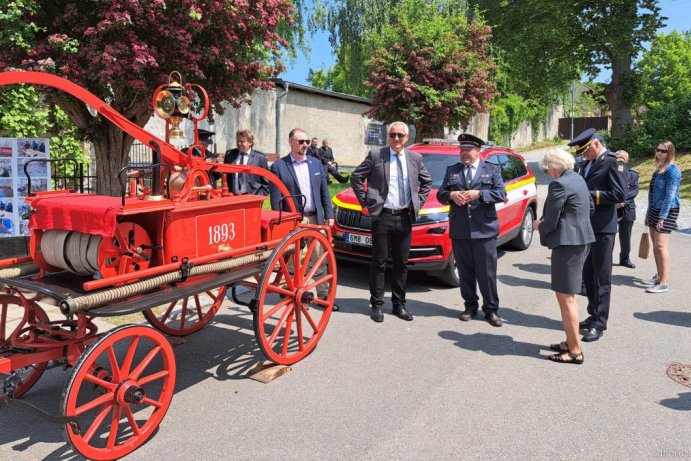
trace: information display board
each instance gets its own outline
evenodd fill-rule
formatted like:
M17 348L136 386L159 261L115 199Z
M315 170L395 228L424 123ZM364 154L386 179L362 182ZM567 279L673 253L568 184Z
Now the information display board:
M21 217L29 208L24 202L28 192L28 183L24 168L29 160L41 158L50 158L49 139L45 138L0 138L0 237L21 236L28 236L30 233L28 229L28 220ZM50 165L45 162L32 162L28 164L27 171L31 178L31 192L45 191L51 189Z

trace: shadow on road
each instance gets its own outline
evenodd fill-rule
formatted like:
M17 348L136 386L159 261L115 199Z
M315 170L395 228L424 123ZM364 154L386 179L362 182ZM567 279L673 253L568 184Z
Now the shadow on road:
M522 271L525 271L540 274L551 274L551 269L550 265L546 264L528 263L527 264L518 263L512 265Z
M558 319L560 314L558 305L555 298L554 303L555 307L554 318L551 318L539 315L531 314L510 308L506 307L502 307L499 312L502 318L508 323L514 325L518 325L533 328L540 328L552 330L560 330L563 328L561 320Z
M440 331L439 336L444 339L454 341L455 346L471 351L483 352L489 355L496 356L514 355L519 356L533 357L542 359L539 351L545 347L536 344L516 341L510 336L506 335L497 335L484 333L464 334L454 331Z
M663 406L674 410L687 411L691 411L691 392L687 392L679 394L676 398L663 399L659 403Z
M635 318L648 321L691 328L691 313L678 311L655 311L653 312L644 313L638 312L633 314Z
M528 278L523 278L517 277L510 275L498 275L497 279L504 284L509 286L526 287L549 290L552 288L550 282L540 280L536 280Z

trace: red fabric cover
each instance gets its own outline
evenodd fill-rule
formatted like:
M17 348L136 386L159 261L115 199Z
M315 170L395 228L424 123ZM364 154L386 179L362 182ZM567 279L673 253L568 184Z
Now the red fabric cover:
M56 229L73 231L79 231L85 233L100 235L107 238L114 236L117 223L117 215L122 205L122 199L118 197L91 195L76 195L72 196L40 197L32 200L32 207L38 212L31 215L28 228L44 230Z

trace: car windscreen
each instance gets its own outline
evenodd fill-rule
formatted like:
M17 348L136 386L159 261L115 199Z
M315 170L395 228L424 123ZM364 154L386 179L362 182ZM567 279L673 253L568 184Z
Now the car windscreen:
M458 155L450 155L446 154L421 154L426 167L432 178L432 187L438 189L441 185L443 181L447 167L459 162L461 161Z

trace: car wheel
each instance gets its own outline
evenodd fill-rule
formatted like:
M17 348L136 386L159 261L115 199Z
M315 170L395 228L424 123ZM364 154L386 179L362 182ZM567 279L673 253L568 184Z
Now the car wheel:
M445 269L436 273L436 277L443 283L450 286L455 287L460 287L460 282L459 275L458 271L453 254L453 252L450 252L447 265Z
M532 207L527 207L521 223L521 227L517 236L513 240L509 242L510 246L519 250L524 250L530 247L533 236L533 229L534 213Z

